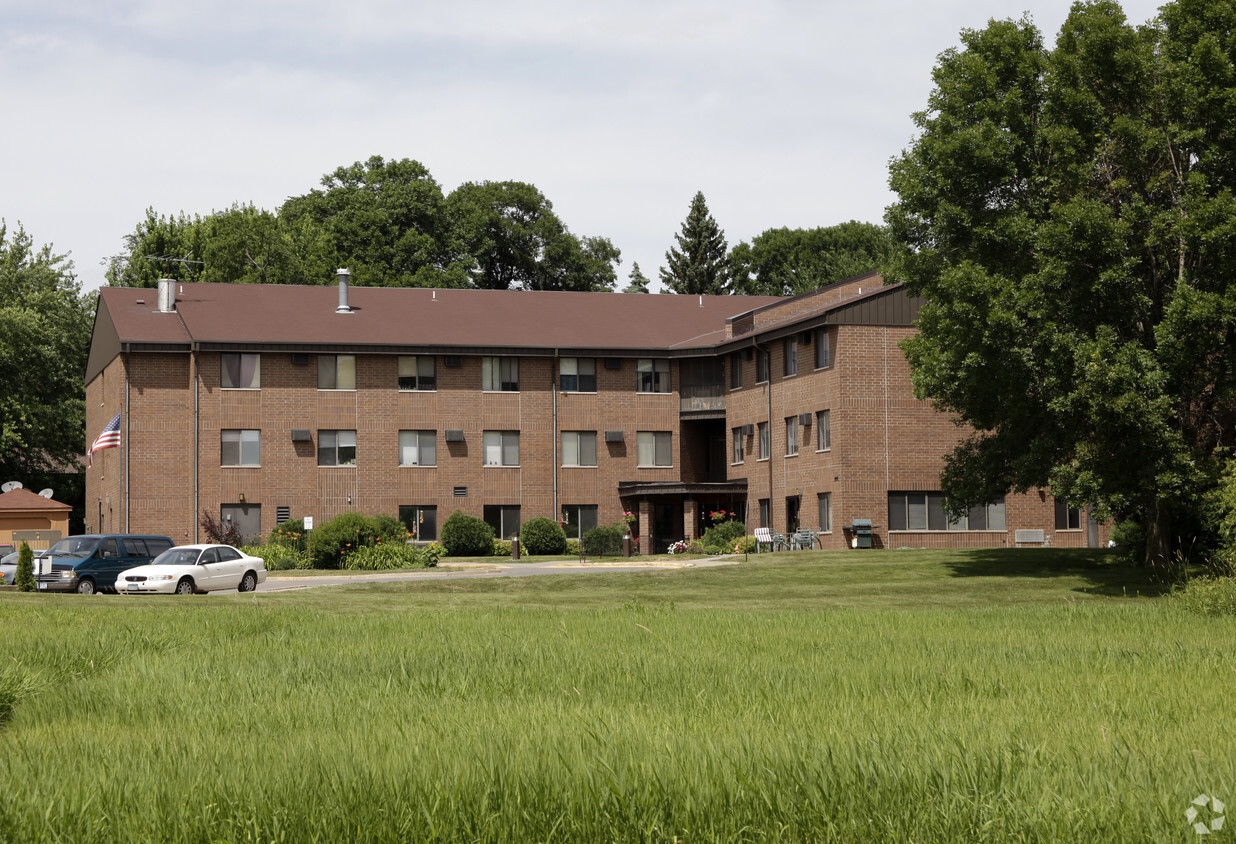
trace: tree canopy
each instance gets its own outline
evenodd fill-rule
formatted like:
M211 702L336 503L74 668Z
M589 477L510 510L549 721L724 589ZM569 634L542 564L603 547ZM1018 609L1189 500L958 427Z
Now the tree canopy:
M153 286L159 278L217 282L332 284L337 267L348 267L356 284L367 286L420 287L473 287L551 290L609 290L614 286L620 253L607 238L574 236L553 210L550 201L532 185L518 182L466 183L448 197L423 165L411 159L388 161L377 155L324 175L320 188L287 199L276 213L241 204L204 216L162 216L152 209L125 240L126 254L113 260L107 274L110 285Z
M692 201L688 214L675 238L677 245L666 252L667 267L660 268L660 280L667 291L684 294L725 294L730 275L726 241L722 230L709 212L702 192L697 192Z
M850 221L835 226L810 229L772 228L755 237L750 244L741 241L730 252L732 279L730 288L733 293L748 295L796 295L836 282L882 269L893 258L894 242L886 228L868 223Z
M1144 519L1149 561L1168 554L1172 514L1187 515L1218 477L1223 449L1236 443L1236 191L1236 13L1231 2L1176 0L1153 23L1134 29L1114 1L1076 3L1050 51L1030 21L992 21L985 29L962 31L962 46L940 54L927 109L914 117L921 134L892 164L890 182L900 200L886 214L893 234L913 247L892 273L925 298L917 336L905 343L917 392L974 429L948 461L942 484L954 505L976 504L1005 492L1044 485L1073 504L1096 504L1101 512Z
M0 481L15 480L32 487L62 473L74 472L84 454L85 401L82 380L90 338L94 295L82 296L72 263L65 256L54 254L48 244L37 250L20 224L10 237L5 223L0 220Z
M642 272L639 266L638 262L633 262L628 284L622 291L624 293L633 293L646 294L650 293L649 285L650 281Z

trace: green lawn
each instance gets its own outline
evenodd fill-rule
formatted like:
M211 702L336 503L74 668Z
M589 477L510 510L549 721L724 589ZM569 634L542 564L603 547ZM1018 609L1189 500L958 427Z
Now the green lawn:
M1236 801L1236 739L1230 726L1230 690L1236 677L1236 624L1181 612L1142 571L1110 565L1104 555L1062 551L904 552L770 554L730 568L356 585L286 593L175 599L0 594L6 636L0 670L0 841L624 840L1194 841L1184 813L1199 792Z

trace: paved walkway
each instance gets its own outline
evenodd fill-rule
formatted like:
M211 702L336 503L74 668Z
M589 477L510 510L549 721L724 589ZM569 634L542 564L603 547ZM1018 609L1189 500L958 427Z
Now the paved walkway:
M348 584L418 580L471 579L579 573L650 571L734 565L742 561L742 556L728 555L679 562L670 560L636 562L626 558L621 561L589 561L567 560L530 563L514 563L502 561L466 563L449 563L440 569L436 568L405 572L310 576L283 576L278 572L270 572L265 583L258 585L257 592L282 591Z

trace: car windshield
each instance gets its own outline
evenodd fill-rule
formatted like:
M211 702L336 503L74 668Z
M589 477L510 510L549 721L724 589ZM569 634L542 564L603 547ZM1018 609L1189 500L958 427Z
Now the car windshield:
M65 556L84 557L88 556L94 551L100 540L98 537L71 537L60 540L47 553L54 556Z
M164 552L151 561L150 565L194 565L202 549L190 548L173 548Z

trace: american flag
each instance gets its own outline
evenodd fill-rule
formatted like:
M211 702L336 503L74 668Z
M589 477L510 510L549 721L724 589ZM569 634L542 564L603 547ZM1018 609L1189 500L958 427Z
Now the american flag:
M93 453L102 449L119 447L121 440L120 424L121 414L117 413L115 417L108 423L96 439L90 449L88 455L88 465L92 465Z

